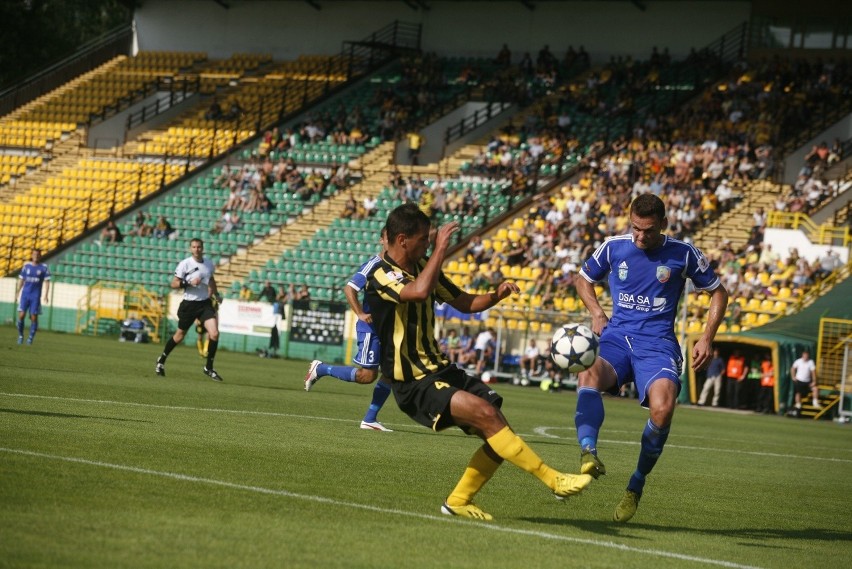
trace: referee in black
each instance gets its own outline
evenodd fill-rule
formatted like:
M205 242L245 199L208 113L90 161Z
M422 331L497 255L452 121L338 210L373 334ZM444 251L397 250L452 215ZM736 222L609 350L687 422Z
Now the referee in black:
M167 342L163 352L156 361L155 372L161 376L165 376L165 361L175 346L182 342L188 329L198 320L204 327L208 335L208 344L206 365L202 372L216 382L224 379L215 371L213 364L218 345L218 324L217 313L212 302L214 298L218 304L222 301L214 277L214 265L210 260L203 257L204 245L201 239L195 238L190 241L191 256L183 260L177 265L170 287L183 290L183 300L178 309L178 330Z
M519 290L516 284L506 281L488 294L474 295L463 291L444 275L441 268L453 235L460 227L454 221L438 229L431 258L425 257L430 241L430 220L415 204L409 203L398 207L389 214L386 225L387 247L368 280L365 299L370 307L374 325L382 344L381 371L390 383L399 408L417 422L436 431L455 426L482 439L483 443L474 454L456 486L443 503L441 513L481 520L491 520L492 516L478 507L472 500L505 460L535 476L559 498L579 493L591 483L591 476L561 473L548 466L511 428L501 410L502 398L477 377L471 377L451 363L440 350L435 339L435 302L445 302L464 313L482 312Z

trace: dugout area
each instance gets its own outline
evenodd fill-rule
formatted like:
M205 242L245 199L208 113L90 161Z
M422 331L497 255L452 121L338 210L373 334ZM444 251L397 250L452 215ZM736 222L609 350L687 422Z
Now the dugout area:
M834 416L839 408L848 410L852 405L852 396L848 389L852 379L848 376L852 367L847 361L844 368L844 348L852 336L852 305L848 302L852 295L852 279L847 277L806 307L791 315L782 317L763 326L742 332L717 334L715 343L720 349L720 354L725 360L735 349L739 349L748 363L753 355L765 353L769 349L776 374L775 391L775 412L785 413L793 402L793 391L790 370L794 362L806 348L815 361L817 369L817 381L821 392L829 396L823 403L825 409L815 417ZM689 365L691 351L700 334L692 334L687 337L685 369L687 392L681 394L681 402L697 403L703 382L703 376L694 372ZM837 398L841 393L845 393L843 402ZM847 374L844 382L844 369Z

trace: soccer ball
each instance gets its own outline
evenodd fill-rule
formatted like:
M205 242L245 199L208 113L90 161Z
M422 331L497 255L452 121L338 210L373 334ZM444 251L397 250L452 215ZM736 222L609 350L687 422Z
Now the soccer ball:
M575 323L562 326L554 334L551 344L551 356L556 365L572 373L577 373L585 370L592 366L599 354L599 337L587 326Z

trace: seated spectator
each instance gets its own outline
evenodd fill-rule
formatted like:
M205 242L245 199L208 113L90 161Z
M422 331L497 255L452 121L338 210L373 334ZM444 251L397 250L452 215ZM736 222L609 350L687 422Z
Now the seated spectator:
M222 111L221 107L216 99L214 98L207 112L205 113L204 118L208 120L217 120L222 118Z
M169 239L174 232L173 228L169 221L163 216L159 216L158 221L153 231L153 236L158 239Z
M243 285L240 290L239 297L240 300L248 301L253 300L253 293L247 285Z
M110 219L102 231L100 237L100 243L119 243L123 241L123 236L120 230L114 220Z
M302 285L301 287L295 294L294 300L310 300L311 296L307 285Z
M239 228L241 224L241 220L238 214L234 211L226 209L223 209L221 218L217 221L212 230L212 233L227 233Z
M153 229L150 223L150 218L146 212L138 211L134 220L134 226L128 233L128 235L145 236L150 235Z
M341 214L341 218L356 218L358 211L358 206L355 200L353 195L350 193L344 205L344 209Z
M224 119L229 120L233 120L237 119L241 116L243 112L242 108L235 99L231 104L227 113L223 117Z

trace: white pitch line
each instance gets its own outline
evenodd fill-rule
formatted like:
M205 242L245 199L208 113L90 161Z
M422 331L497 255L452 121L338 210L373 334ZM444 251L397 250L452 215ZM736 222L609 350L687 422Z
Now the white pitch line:
M592 546L658 557L667 558L736 569L759 569L758 567L721 560L694 556L669 551L639 548L614 542L575 537L535 530L528 530L445 516L439 516L389 508L385 508L319 496L242 484L182 474L72 457L63 456L33 451L0 447L0 452L85 465L194 483L218 486L231 489L283 497L392 515L396 515L437 522L454 523L467 527L474 526L484 529L551 540Z
M163 405L145 403L90 399L0 392L0 396L65 401L69 402L124 406L181 411L189 411L277 417L352 423L357 421L348 419L274 412L200 407ZM796 459L848 463L852 463L852 459L830 458L775 453L721 448L697 447L668 443L667 448L678 448L690 450L726 452L758 456L776 457L788 459ZM542 426L534 429L535 433L530 435L521 434L526 437L539 436L560 440L572 440L571 438L552 435L548 431L567 428ZM634 441L628 441L600 439L599 442L636 446L640 443Z

